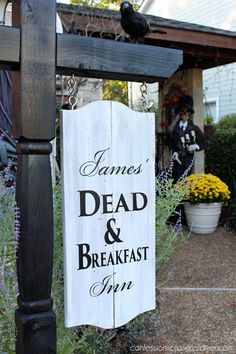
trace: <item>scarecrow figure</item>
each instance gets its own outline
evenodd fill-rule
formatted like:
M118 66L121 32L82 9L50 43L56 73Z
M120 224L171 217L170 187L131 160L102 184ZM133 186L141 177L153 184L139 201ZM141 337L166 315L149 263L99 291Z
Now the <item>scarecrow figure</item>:
M195 152L203 150L206 148L206 142L203 134L199 127L194 124L190 118L192 114L194 114L193 104L193 100L191 96L186 95L186 96L181 97L175 110L176 118L174 122L169 128L169 143L171 150L174 164L173 169L173 178L175 183L188 169L188 174L191 174L194 161L194 156Z

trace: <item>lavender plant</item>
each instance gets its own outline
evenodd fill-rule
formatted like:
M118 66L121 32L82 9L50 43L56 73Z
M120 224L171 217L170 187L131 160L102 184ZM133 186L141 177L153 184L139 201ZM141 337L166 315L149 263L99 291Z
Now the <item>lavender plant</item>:
M15 335L14 312L16 308L17 285L16 274L15 254L16 252L19 234L19 211L15 206L15 188L14 186L6 188L6 181L4 176L8 175L6 170L0 173L0 353L10 353L14 352L15 342ZM16 221L16 229L14 234L14 214Z
M170 167L159 174L156 180L156 191L157 195L156 202L156 249L157 269L161 268L169 259L186 238L182 231L181 215L181 211L176 211L176 208L181 205L187 194L189 188L187 183L183 183L185 180L187 172L179 180L175 185L173 181L172 176L173 161L171 159ZM177 222L174 225L168 222L169 218L175 213Z

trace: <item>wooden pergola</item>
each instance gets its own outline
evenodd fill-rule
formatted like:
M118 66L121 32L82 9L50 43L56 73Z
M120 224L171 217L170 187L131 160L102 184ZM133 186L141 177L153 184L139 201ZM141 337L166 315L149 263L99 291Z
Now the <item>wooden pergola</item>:
M166 31L166 34L152 33L146 36L144 40L144 44L168 48L179 49L183 51L183 63L179 68L179 70L194 68L206 69L222 65L231 63L236 61L236 32L228 31L179 21L167 19L156 16L146 15L146 17L150 23L152 29L160 28ZM57 12L61 19L65 31L69 30L72 20L75 20L77 31L82 33L86 30L87 35L98 37L101 36L105 38L116 38L120 35L125 35L120 25L120 13L116 11L100 9L94 9L63 4L57 4Z
M159 107L162 107L166 96L168 96L171 86L183 86L183 92L192 96L194 100L195 113L194 116L194 122L203 129L203 84L202 70L236 62L236 32L227 31L223 30L154 16L146 15L152 29L160 28L166 31L166 34L152 33L144 37L144 44L159 47L177 49L183 51L183 61L176 73L166 80L159 80ZM120 15L119 11L115 11L100 9L93 9L85 7L78 7L70 5L57 4L57 12L61 19L64 29L67 32L70 28L73 20L76 26L77 32L89 36L107 38L125 41L129 41L127 37L120 26ZM195 164L195 171L200 173L204 171L204 152L199 152L197 156ZM161 128L157 125L157 129L161 143L165 145L165 134ZM166 122L170 120L164 111L160 110L162 120ZM163 166L169 163L169 156L167 154ZM153 65L157 65L154 60Z

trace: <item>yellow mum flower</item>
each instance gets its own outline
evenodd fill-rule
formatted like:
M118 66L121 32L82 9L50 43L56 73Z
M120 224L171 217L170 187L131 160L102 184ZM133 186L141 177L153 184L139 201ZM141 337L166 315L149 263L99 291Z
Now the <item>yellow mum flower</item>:
M187 200L194 203L203 202L207 203L210 202L227 202L230 198L230 192L227 185L218 177L211 174L193 174L187 177L187 182L189 185L189 191L188 195L186 199Z

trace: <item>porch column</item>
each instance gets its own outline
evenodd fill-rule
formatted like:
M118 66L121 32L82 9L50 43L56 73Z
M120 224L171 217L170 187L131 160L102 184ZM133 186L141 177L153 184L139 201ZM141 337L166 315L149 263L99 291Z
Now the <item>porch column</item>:
M203 131L203 94L202 73L202 69L198 68L189 68L191 69L179 70L167 80L163 84L159 85L159 104L161 116L161 119L167 119L167 113L165 109L163 109L163 104L165 100L170 101L176 96L189 95L193 97L194 104L194 108L195 112L193 116L194 123ZM205 155L204 151L196 153L196 159L194 169L194 173L203 173L205 165ZM169 110L168 112L171 116L171 120L173 121L175 117L174 110ZM169 162L169 158L165 159L166 168ZM160 127L157 127L157 130L160 131Z
M194 104L194 108L195 112L193 118L195 124L203 131L204 129L204 123L203 119L204 115L203 102L203 92L202 73L202 69L198 68L194 68L192 69L188 69L189 83L189 87L188 94L192 96L193 98ZM203 173L205 169L205 155L204 151L201 151L196 154L196 158L194 168L194 173Z

